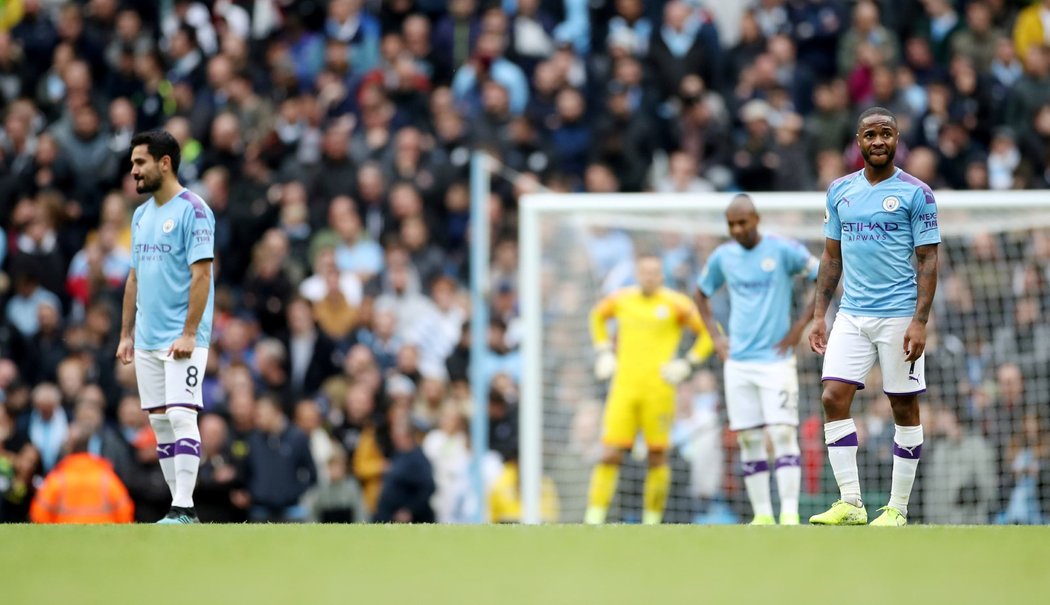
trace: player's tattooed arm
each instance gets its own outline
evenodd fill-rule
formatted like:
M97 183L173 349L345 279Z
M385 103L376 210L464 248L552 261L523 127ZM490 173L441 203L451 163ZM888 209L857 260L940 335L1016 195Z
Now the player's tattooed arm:
M843 271L840 241L827 238L818 273L813 306L813 319L814 323L809 335L810 346L813 351L822 355L826 352L827 340L827 334L826 313L840 281Z
M813 318L818 321L823 321L832 299L838 287L842 274L841 242L837 240L827 238L819 269L813 308Z
M922 323L927 323L936 289L938 272L938 244L932 244L916 247L915 251L917 260L917 294L916 309L913 319Z

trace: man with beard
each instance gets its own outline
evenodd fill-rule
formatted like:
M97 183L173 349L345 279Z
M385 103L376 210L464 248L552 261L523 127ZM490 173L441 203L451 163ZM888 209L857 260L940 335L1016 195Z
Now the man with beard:
M180 185L177 176L181 155L177 140L166 131L148 131L135 135L131 141L131 170L138 192L153 195L135 211L132 222L132 268L126 283L120 341L115 355L124 364L135 362L140 398L157 438L159 461L173 497L171 510L160 524L199 523L192 503L202 449L196 415L203 406L202 389L211 331L214 294L212 271L215 220L212 211L201 198Z
M860 114L856 138L865 166L861 170L834 181L828 188L824 224L826 242L818 275L813 327L809 339L812 350L824 356L822 403L825 415L825 442L841 496L828 511L812 516L810 523L826 525L866 525L867 513L862 502L857 461L858 437L849 406L878 357L895 422L892 481L889 503L871 525L902 526L907 523L908 504L923 441L917 395L925 391L924 356L926 329L937 280L937 252L940 239L934 195L927 184L896 167L893 162L899 136L896 117L886 108L873 107ZM829 338L825 315L843 274L845 291ZM917 260L917 272L912 263L913 252Z

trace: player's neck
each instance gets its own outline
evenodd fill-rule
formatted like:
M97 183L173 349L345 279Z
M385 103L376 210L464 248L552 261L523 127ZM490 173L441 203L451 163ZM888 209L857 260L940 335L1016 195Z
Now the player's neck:
M162 206L179 194L183 188L177 179L173 179L164 180L161 185L154 194L154 199L157 206Z
M762 235L758 232L750 243L749 241L750 246L742 243L739 244L746 250L753 250L759 245L762 240Z
M891 178L896 173L896 166L892 163L890 163L882 167L874 167L867 163L864 168L864 175L869 184L876 185Z

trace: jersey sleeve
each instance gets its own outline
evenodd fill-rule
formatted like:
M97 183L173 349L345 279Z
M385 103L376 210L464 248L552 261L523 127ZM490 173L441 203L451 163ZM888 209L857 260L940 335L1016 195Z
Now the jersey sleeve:
M618 293L614 293L601 300L592 310L589 317L590 331L592 340L592 344L596 347L604 345L609 342L608 330L606 325L606 321L615 315L616 305Z
M824 219L824 234L826 238L836 240L841 240L841 224L834 198L834 186L828 188L826 199L826 205Z
M142 205L133 212L133 215L131 225L131 268L138 272L138 251L136 243L139 237L139 223L142 212Z
M785 242L784 251L786 258L786 265L791 276L801 276L810 281L815 281L817 277L819 266L819 260L809 252L809 251L802 243L792 240Z
M183 230L187 260L187 264L192 265L198 261L214 258L214 219L212 214L203 207L193 207L184 214Z
M932 191L924 185L915 189L910 206L910 219L914 243L915 247L925 245L938 244L941 240L938 223L936 202Z
M705 296L710 297L724 285L725 281L725 277L721 268L719 251L716 249L710 256L705 264L697 281L697 286Z

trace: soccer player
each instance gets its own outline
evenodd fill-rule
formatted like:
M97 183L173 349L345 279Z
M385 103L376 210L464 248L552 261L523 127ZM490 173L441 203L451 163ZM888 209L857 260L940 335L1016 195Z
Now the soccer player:
M724 362L724 380L730 429L737 433L745 485L754 516L752 525L775 525L770 494L769 456L765 445L768 436L775 459L775 473L780 501L780 525L799 524L798 505L801 479L800 452L797 435L798 419L798 380L794 350L814 312L810 303L793 324L790 319L795 276L802 276L811 281L816 279L819 262L800 242L758 232L759 216L749 196L742 194L734 198L725 213L731 240L718 247L708 259L698 281L697 293L698 307L709 333L713 334L715 351ZM708 299L724 285L728 286L730 301L729 340L718 332Z
M813 351L824 355L822 401L825 417L824 431L829 457L841 496L826 512L812 516L810 523L828 525L862 525L869 519L862 501L856 457L858 441L855 424L850 415L851 402L878 357L885 391L889 398L895 423L890 501L871 525L902 526L907 523L908 505L923 442L917 395L925 391L924 362L926 327L937 282L937 252L940 239L934 195L928 185L893 165L899 134L894 114L882 107L872 107L859 117L856 139L865 164L863 169L834 181L828 188L824 223L826 242L819 270L813 325L809 338ZM829 337L825 315L842 276L844 293Z
M664 287L661 258L647 254L637 260L637 286L622 289L601 300L590 313L591 335L596 352L595 375L599 380L613 378L603 418L603 456L592 473L585 522L589 524L603 524L617 484L620 463L625 452L633 446L640 430L648 446L648 472L644 483L643 506L643 524L661 523L670 484L670 470L666 456L675 407L675 386L687 378L714 349L695 306L688 296ZM675 358L684 327L696 333L696 340L684 358ZM605 324L610 319L615 319L617 344L615 353Z
M126 283L120 341L115 355L124 365L134 361L141 401L155 434L160 465L173 498L170 512L158 523L167 524L199 523L192 500L201 453L197 414L202 405L202 389L211 331L214 290L212 276L215 216L204 201L177 182L181 148L171 134L163 131L146 131L131 138L131 173L139 192L153 195L135 211L132 222L132 267Z

